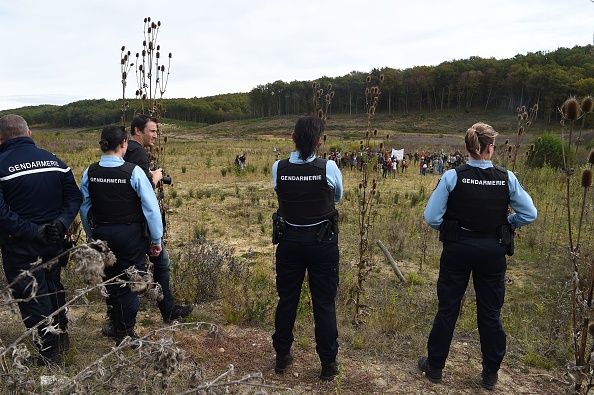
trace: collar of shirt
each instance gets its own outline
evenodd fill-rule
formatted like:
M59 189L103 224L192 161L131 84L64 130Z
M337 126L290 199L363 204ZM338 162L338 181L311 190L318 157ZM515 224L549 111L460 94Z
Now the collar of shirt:
M125 161L120 157L113 155L102 155L99 164L104 167L117 167L122 165Z
M487 168L493 167L493 165L491 161L489 160L478 160L470 159L472 160L468 160L467 164L473 167L476 167L484 169Z
M289 160L290 163L296 164L300 164L309 163L313 161L316 158L315 153L313 154L305 160L303 160L298 156L300 156L300 152L299 151L295 151L291 153Z

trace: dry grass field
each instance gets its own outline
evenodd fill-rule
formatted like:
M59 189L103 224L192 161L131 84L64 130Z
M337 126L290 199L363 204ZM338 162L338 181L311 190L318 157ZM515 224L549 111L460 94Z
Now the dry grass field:
M180 326L167 330L188 357L174 373L168 389L142 388L135 393L195 393L189 385L189 366L200 365L204 381L213 381L233 363L235 380L258 371L267 385L292 389L264 388L267 393L322 394L471 394L488 393L480 387L480 348L471 291L463 308L441 385L430 384L416 369L416 358L425 353L425 343L436 308L435 288L441 247L436 234L425 225L422 215L424 205L439 177L432 174L422 177L412 163L406 172L379 181L379 191L373 204L370 256L371 266L364 297L372 310L364 325L352 326L353 308L349 303L356 281L355 271L358 255L358 197L361 172L343 170L345 196L340 205L341 282L338 300L340 356L343 372L331 384L318 381L319 367L313 337L313 321L307 291L303 295L295 330L295 362L285 375L274 374L274 353L271 343L275 302L274 275L274 246L270 243L272 213L278 208L269 169L275 161L274 147L286 158L293 147L289 136L296 119L283 117L264 120L246 120L204 127L164 121L162 131L167 138L159 161L173 180L172 186L165 186L165 201L169 210L168 249L173 259L172 282L178 301L198 304L187 322L206 322L218 325L218 336ZM567 299L563 295L569 271L559 262L564 246L557 233L548 228L560 222L562 215L539 188L544 184L537 176L526 185L539 209L539 221L519 233L516 255L509 259L508 286L503 322L508 335L508 349L495 394L563 394L564 364L571 356L567 329ZM372 124L379 132L369 143L408 151L462 151L464 130L476 121L487 121L503 134L499 139L512 138L516 122L514 114L491 115L487 114L444 115L434 118L424 115L379 118ZM71 376L109 350L113 343L99 334L105 309L101 296L93 290L86 301L71 308L73 349L64 370L37 369L35 375ZM51 130L33 129L33 135L39 145L55 153L72 167L78 181L87 165L99 159L99 130ZM187 248L199 235L228 253L248 271L241 285L217 276L216 296L198 303L195 295L200 295L201 279L209 263L190 259ZM367 127L364 116L329 117L326 141L320 151L357 149ZM154 303L143 299L137 331L142 335L165 329ZM22 330L21 320L5 308L0 338L6 344ZM383 241L408 282L401 283L374 241ZM81 287L72 262L64 273L69 293ZM238 172L232 167L235 156L246 152L248 168ZM255 387L231 386L228 393L259 393ZM248 319L236 313L249 305ZM118 392L102 386L98 393ZM562 333L553 334L557 321ZM225 393L221 388L209 393Z

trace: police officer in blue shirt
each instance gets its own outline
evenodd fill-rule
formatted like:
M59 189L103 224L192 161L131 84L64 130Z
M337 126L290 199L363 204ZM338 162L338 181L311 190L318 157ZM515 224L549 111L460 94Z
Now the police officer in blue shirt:
M22 318L27 328L37 327L40 340L38 344L41 356L40 364L62 363L61 353L67 351L69 346L64 288L60 280L61 264L55 264L43 270L34 270L34 266L40 257L42 262L48 261L63 252L64 233L77 215L82 199L71 169L54 155L37 147L31 137L31 131L23 118L13 113L0 118L0 245L2 253L2 263L9 285L24 271L31 271L37 283L37 292L32 296L33 277L26 277L11 286L14 298L22 301L18 303ZM58 328L58 334L47 329L50 325Z
M276 356L275 372L282 374L293 361L291 347L294 340L293 329L303 281L307 270L314 311L316 348L322 366L320 378L327 381L333 380L339 372L337 331L335 301L339 279L338 214L335 205L343 198L342 175L335 162L316 158L315 151L324 128L323 120L315 116L299 117L292 134L296 149L289 158L274 163L272 169L273 184L278 198L279 208L273 217L273 226L277 231L273 238L278 244L276 255L276 283L279 299L275 316L275 331L272 337Z
M116 264L105 269L106 280L120 275L126 280L125 270L133 266L144 272L146 252L150 250L151 257L159 255L162 249L161 242L163 228L158 203L151 184L140 167L122 160L128 145L128 135L123 126L109 125L102 130L100 146L104 153L99 162L93 164L85 170L81 183L83 202L80 209L81 220L87 237L106 241L117 259ZM115 339L118 346L128 335L133 340L139 339L134 330L139 304L138 295L127 286L122 287L118 282L107 286L108 297L106 301L111 321L114 323L116 331Z
M465 144L471 158L467 163L444 173L430 197L424 212L427 225L440 230L440 239L443 243L437 287L438 309L428 341L428 356L419 358L418 367L431 382L439 383L442 379L442 372L449 350L462 299L472 273L476 295L478 328L480 337L482 357L482 387L493 389L498 379L498 371L506 350L506 335L501 325L500 314L505 292L506 254L513 255L513 229L529 224L537 219L537 211L531 198L512 172L492 164L491 159L495 149L495 138L498 134L491 126L484 123L476 123L466 131ZM514 212L508 215L508 207L512 208Z

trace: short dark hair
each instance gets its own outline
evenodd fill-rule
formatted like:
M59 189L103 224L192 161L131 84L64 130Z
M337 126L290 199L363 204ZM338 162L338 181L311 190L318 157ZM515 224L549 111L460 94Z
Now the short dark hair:
M320 136L324 130L324 120L316 116L303 116L298 119L294 129L294 141L297 149L300 153L300 158L304 160L310 157L314 152L317 146Z
M116 125L109 125L104 127L101 134L101 140L99 141L100 147L103 152L110 150L115 150L123 141L128 139L128 134L124 126Z
M4 140L7 140L16 137L27 136L28 134L29 128L25 119L18 115L14 114L8 114L0 118L0 134Z
M131 122L131 134L134 135L136 134L136 129L143 131L147 124L147 123L152 121L153 122L158 123L158 120L156 118L143 114L138 114L133 117L133 118Z

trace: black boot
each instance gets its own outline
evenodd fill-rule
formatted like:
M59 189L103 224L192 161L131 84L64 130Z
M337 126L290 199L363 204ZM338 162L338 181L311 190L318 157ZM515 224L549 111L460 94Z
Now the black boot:
M115 342L116 340L115 346L118 347L126 340L130 344L131 348L135 349L139 348L141 344L140 337L135 333L134 328L130 328L123 331L116 330L115 337Z

